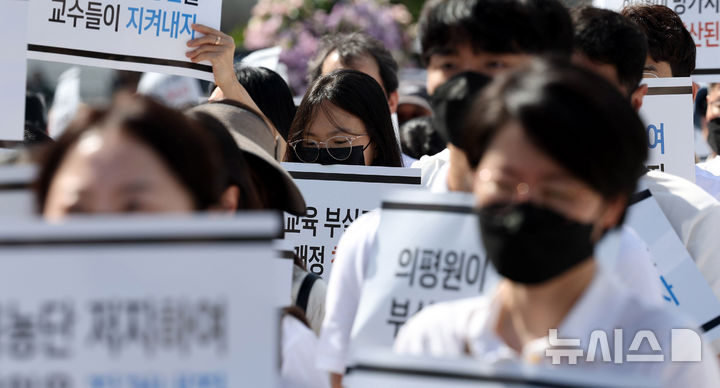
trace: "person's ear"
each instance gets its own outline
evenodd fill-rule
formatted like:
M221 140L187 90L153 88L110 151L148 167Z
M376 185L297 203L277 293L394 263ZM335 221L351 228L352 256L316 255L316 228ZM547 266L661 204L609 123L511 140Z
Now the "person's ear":
M631 102L633 108L637 113L642 108L643 100L646 95L648 91L648 84L643 84L638 87L630 96Z
M237 211L239 204L239 197L240 191L238 187L234 185L230 185L225 190L221 196L220 201L220 210L230 213Z
M388 103L390 110L391 114L396 113L398 108L399 102L399 94L397 90L396 90L389 95L388 99Z
M692 83L692 95L693 103L694 103L696 99L697 93L698 92L700 87L697 83L693 82Z
M602 210L594 229L592 237L594 241L598 241L603 236L605 232L617 226L626 210L628 199L626 195L621 195L610 201L606 201L604 209Z

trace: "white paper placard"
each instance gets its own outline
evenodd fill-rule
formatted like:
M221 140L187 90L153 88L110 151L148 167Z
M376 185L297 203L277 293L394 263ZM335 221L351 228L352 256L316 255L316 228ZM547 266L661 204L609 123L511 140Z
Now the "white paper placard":
M0 33L3 37L3 49L0 53L0 118L0 140L19 141L23 140L25 114L26 75L27 71L26 59L28 0L1 0L3 10L0 14Z
M343 385L349 388L376 388L381 387L404 388L504 388L553 387L616 388L634 387L639 388L660 388L659 376L624 376L589 370L585 368L549 368L509 362L491 366L483 364L472 358L447 358L413 357L396 355L387 350L373 349L363 352L355 357L347 374L343 380Z
M645 97L639 113L645 123L648 139L649 155L646 163L650 169L663 171L683 178L695 182L695 163L693 113L692 82L690 78L661 78L657 79L647 78L641 82L648 85L648 93Z
M28 43L28 58L134 71L167 73L213 81L212 69L209 62L192 63L184 54L191 49L185 44L190 40L200 36L191 29L192 23L203 24L219 30L222 0L31 0Z
M285 214L285 239L292 243L299 258L306 262L308 271L320 275L325 279L329 278L338 242L345 229L362 214L380 207L382 199L389 193L395 190L421 189L420 169L339 165L323 166L317 164L283 163L284 167L289 171L304 197L308 207L307 215L303 218Z
M487 260L481 242L477 215L473 210L473 195L466 193L433 194L425 192L414 196L410 193L399 193L383 201L374 255L369 261L358 310L353 326L352 348L379 346L391 347L400 327L418 311L431 304L477 296L493 288L500 278Z
M670 308L684 313L696 323L702 329L704 339L712 343L716 353L720 353L718 347L720 336L720 302L704 278L652 195L649 190L643 190L635 196L637 202L628 209L626 224L633 228L648 246L657 269L663 286L664 298Z
M655 4L667 6L673 10L680 16L695 42L697 51L696 69L693 75L693 79L716 82L720 80L720 35L720 5L715 1L685 0L593 0L596 6L619 11L627 6L636 5Z
M281 231L281 220L276 215L252 214L231 218L187 217L153 217L81 218L56 227L36 221L14 222L12 228L0 227L0 328L0 386L102 387L197 387L274 386L277 376L279 308L287 303L291 276L291 261L275 259L270 242Z
M36 167L31 165L19 165L17 166L0 166L0 219L24 217L32 217L35 213L35 199L34 194L31 189L31 185L37 171Z

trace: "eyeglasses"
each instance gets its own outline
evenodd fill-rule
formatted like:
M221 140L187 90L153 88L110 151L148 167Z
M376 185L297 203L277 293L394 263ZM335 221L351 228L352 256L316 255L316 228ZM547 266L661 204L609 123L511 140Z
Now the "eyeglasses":
M297 140L287 143L294 151L299 160L305 163L312 163L318 160L320 152L321 146L324 146L332 158L338 161L345 161L350 157L352 144L357 139L369 135L360 135L356 136L335 136L330 138L323 142L319 142L314 140L308 139ZM304 150L299 152L298 148Z

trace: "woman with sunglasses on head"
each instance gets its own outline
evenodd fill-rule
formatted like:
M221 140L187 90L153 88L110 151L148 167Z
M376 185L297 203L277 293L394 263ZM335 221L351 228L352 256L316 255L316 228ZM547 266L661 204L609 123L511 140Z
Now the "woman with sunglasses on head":
M399 145L393 130L390 112L382 88L373 78L361 72L350 70L339 70L320 78L310 89L303 98L289 132L286 161L306 163L361 165L374 166L401 167L402 163Z

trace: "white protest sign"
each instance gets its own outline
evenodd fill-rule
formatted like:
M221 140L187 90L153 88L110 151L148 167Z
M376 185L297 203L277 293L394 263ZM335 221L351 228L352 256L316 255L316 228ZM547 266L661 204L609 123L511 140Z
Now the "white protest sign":
M720 2L716 1L686 0L593 0L596 6L619 11L628 6L653 4L667 6L679 15L695 42L697 53L696 68L693 74L693 79L716 81L720 80L720 36Z
M30 217L35 214L35 196L30 187L35 177L36 171L36 167L31 165L20 165L16 166L0 166L0 218Z
M27 24L28 4L27 0L1 0L3 10L0 14L0 33L3 37L3 49L0 53L0 118L0 140L19 141L23 140L25 117L26 69Z
M275 259L270 241L281 233L281 219L276 215L258 213L231 218L187 217L155 217L81 218L62 225L48 225L35 220L18 222L0 227L0 362L0 386L87 388L164 387L273 387L277 377L279 308L288 302L292 261Z
M658 170L681 177L690 181L695 182L695 160L693 114L692 83L691 78L646 78L641 82L648 85L648 93L645 97L639 113L645 124L648 138L649 155L646 163L651 170Z
M338 242L347 227L362 214L380 207L382 199L389 193L395 190L421 188L420 169L339 165L323 166L315 164L283 163L284 167L288 170L304 197L308 207L306 216L298 217L286 214L285 219L285 239L294 245L296 255L307 264L307 270L328 279Z
M712 342L717 350L716 344L720 338L720 302L700 272L683 244L648 189L644 190L634 196L635 203L628 210L626 224L632 227L646 243L655 262L663 287L664 293L663 297L669 306L688 315L703 330L705 340Z
M444 388L448 387L461 388L549 387L624 388L628 387L643 388L660 388L659 376L624 376L618 373L604 373L583 368L553 368L509 362L492 365L485 365L472 358L438 358L396 355L384 350L368 350L355 357L352 365L343 379L343 386L350 388L373 388L382 387L405 388Z
M197 22L219 30L222 4L220 0L30 0L28 58L75 64L145 72L159 72L192 77L213 81L211 63L192 63L184 54L191 49L186 44L189 40L202 36L191 29L191 25Z
M353 349L371 346L384 346L391 347L399 329L417 312L430 304L477 296L494 287L500 278L486 258L481 242L478 218L473 209L473 195L466 193L433 194L426 192L416 193L399 193L383 201L374 255L369 262L356 319L353 325L352 342Z

